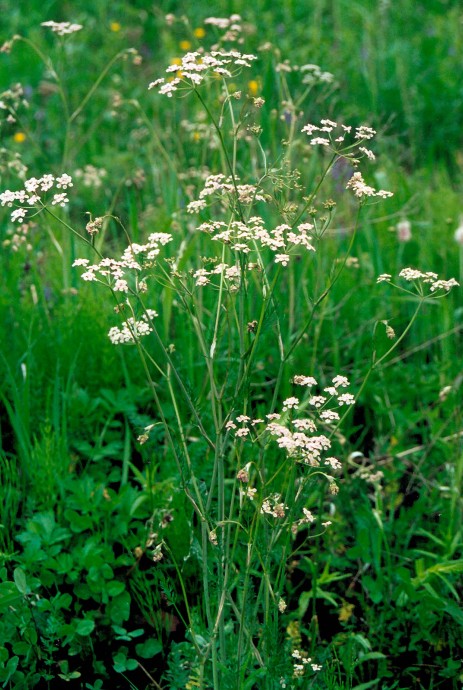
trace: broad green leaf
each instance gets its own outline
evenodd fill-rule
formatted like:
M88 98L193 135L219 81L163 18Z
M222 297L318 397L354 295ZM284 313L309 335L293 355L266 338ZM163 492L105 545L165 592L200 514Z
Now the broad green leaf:
M162 646L160 642L154 638L150 638L144 642L136 645L136 651L139 656L144 659L149 659L160 653L162 650Z
M15 583L9 581L0 583L0 611L7 611L11 605L16 605L22 596L19 594L18 589Z
M118 595L122 593L125 589L125 585L122 581L112 580L114 581L110 581L107 585L107 591L109 595L113 597Z
M24 595L27 593L27 585L26 576L24 572L21 568L17 567L14 571L13 575L16 586L20 593Z
M86 618L84 619L78 620L76 627L76 631L79 635L86 636L90 635L93 630L94 630L95 626L95 622L91 619Z
M113 598L108 605L109 612L112 623L120 624L128 620L130 613L130 607L131 599L128 592L124 591L119 595Z

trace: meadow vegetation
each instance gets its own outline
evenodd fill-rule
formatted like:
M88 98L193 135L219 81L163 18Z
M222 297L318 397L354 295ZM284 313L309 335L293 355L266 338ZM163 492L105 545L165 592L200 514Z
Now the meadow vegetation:
M1 0L0 69L0 226L2 285L0 296L0 680L3 688L173 689L456 690L462 687L462 389L463 269L461 89L462 9L456 0L352 2L216 2L213 12L201 1L187 8L171 1L28 3L28 11Z

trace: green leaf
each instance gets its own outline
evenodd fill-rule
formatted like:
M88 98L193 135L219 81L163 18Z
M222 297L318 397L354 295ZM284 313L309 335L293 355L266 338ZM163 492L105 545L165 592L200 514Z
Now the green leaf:
M112 627L114 632L118 635L125 635L127 634L127 630L123 627L117 625L113 625Z
M387 657L382 653L380 652L370 652L368 653L363 655L356 660L353 664L353 668L366 661L384 659Z
M12 647L14 654L19 656L23 656L27 657L32 651L33 653L33 648L30 642L18 641L13 644Z
M27 585L26 576L24 572L21 568L17 567L14 571L13 575L16 586L18 590L21 594L26 595L27 593Z
M19 660L20 659L16 656L10 658L6 666L7 675L2 679L6 682L4 682L3 687L6 687L8 681L11 679L15 672L18 666Z
M120 651L113 657L113 666L116 671L121 673L126 670L130 670L137 667L137 662L135 661L135 667L132 666L132 669L131 668L131 664L134 660L128 659L127 654L128 650L127 647L122 647Z
M122 581L113 580L107 584L107 591L110 596L116 596L122 593L125 589L125 585Z
M65 593L57 596L54 601L56 608L61 609L61 608L68 609L70 608L72 601L72 597L69 593Z
M139 656L144 659L149 659L160 653L162 650L162 645L158 640L154 638L150 638L144 642L136 645L136 651Z
M92 619L86 618L77 621L76 630L77 633L82 636L87 636L91 634L95 627L95 623Z
M92 528L93 522L91 518L87 515L82 515L74 510L70 509L65 509L64 514L65 518L69 521L71 530L75 533L79 533Z
M449 614L459 625L463 626L463 612L461 608L452 602L447 602L444 608L445 612Z
M308 608L310 602L312 598L312 593L310 592L304 592L300 595L299 602L298 617L303 618Z
M18 589L15 583L9 581L0 583L0 611L7 611L11 605L17 604L20 599L20 594L18 593Z
M383 599L383 588L380 582L367 575L362 578L362 583L366 589L371 600L376 604L380 603Z
M113 598L108 605L109 613L112 622L116 624L120 624L128 620L130 613L130 607L131 599L128 592L124 591L119 595Z
M351 689L353 690L367 690L371 688L377 687L379 682L380 682L380 679L374 679L374 680L364 683L357 685L356 686Z
M81 675L79 672L75 671L74 672L68 673L64 675L65 674L57 674L59 675L57 676L66 681L70 681L71 679L75 679L80 677Z

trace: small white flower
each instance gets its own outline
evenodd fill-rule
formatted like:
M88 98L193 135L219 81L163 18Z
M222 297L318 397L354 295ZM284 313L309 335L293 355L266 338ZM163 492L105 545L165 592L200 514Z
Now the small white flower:
M290 409L297 409L299 404L299 399L295 397L290 397L283 401L283 411L286 411Z
M341 387L345 388L349 386L349 381L346 376L338 375L332 379L332 382L336 388Z
M53 32L60 36L64 36L81 30L83 26L78 24L66 22L61 22L47 21L41 23L41 27L42 26L49 28Z
M314 137L309 143L313 146L320 145L325 146L329 146L330 142L329 139L328 139L321 137Z
M317 385L317 382L313 377L300 375L296 375L293 379L293 383L297 385L300 385L310 387Z
M344 393L338 397L338 402L339 406L342 406L343 404L348 405L353 405L355 402L355 398L352 394L346 393Z
M384 282L388 282L391 280L392 276L389 274L382 274L380 275L379 275L376 282L379 283Z
M278 604L278 608L280 613L284 613L287 607L287 605L283 598L280 598Z
M69 204L69 200L66 193L60 193L54 195L51 201L52 205L59 205L63 208L68 202Z
M290 258L288 254L276 254L275 257L275 263L281 263L284 267L288 265L289 261Z
M25 208L19 208L14 210L11 214L11 218L12 222L21 222L23 221L25 217L27 212Z
M60 177L56 178L56 185L58 189L66 189L73 186L72 179L72 177L65 173L60 176Z

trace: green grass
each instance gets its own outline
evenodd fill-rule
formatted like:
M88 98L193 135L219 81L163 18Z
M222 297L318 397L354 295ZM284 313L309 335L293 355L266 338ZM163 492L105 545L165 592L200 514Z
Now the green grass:
M15 235L9 208L1 208L0 387L0 680L5 688L53 688L62 681L81 688L327 689L456 690L462 687L462 449L461 368L463 309L460 287L437 300L375 282L378 275L411 266L463 282L463 249L453 240L461 211L461 115L463 104L459 70L463 26L459 2L292 2L220 3L213 15L243 14L245 43L236 47L260 59L227 81L229 92L242 91L241 98L227 100L221 79L212 79L195 93L167 98L146 87L186 50L181 41L208 48L221 33L206 24L204 39L194 33L211 11L204 2L188 8L172 3L29 3L27 14L0 0L3 23L0 41L22 36L0 59L2 89L21 82L27 104L9 93L0 96L14 115L1 108L0 192L22 187L20 164L28 166L22 179L66 172L74 178L67 206L35 215L22 244ZM308 467L285 455L257 424L252 443L238 439L223 425L241 414L262 418L302 390L291 382L296 373L315 377L323 389L338 374L348 375L356 403L329 436L342 468L335 481L326 467ZM302 252L283 269L266 248L240 254L196 229L202 221L235 219L260 214L268 228L300 221L313 223L315 252ZM329 168L330 155L299 131L323 118L376 128L375 161L360 166L368 185L395 192L392 198L361 206L345 186L354 168L345 157ZM126 247L160 231L173 234L156 261L131 277L130 307L124 295L81 280L75 258L119 257ZM261 182L269 201L239 206L234 191L196 216L185 211L203 187L205 171L238 176L240 184ZM156 310L155 331L135 344L112 345L107 332L132 314L140 319L146 308ZM214 277L216 287L196 288L193 272L224 261L250 276L236 287ZM280 70L283 60L294 66L315 63L335 77L308 90L299 70ZM61 39L39 24L49 19L82 23L83 30ZM288 508L284 520L259 512L263 501L277 492ZM303 650L322 670L294 677L294 650ZM241 497L236 473L245 467L257 492L254 501ZM404 217L411 221L412 240L401 244L395 227ZM106 219L94 239L85 232L89 214ZM316 522L295 525L304 508L316 515ZM89 164L103 172L88 184L83 172ZM169 12L189 17L169 26L164 17ZM245 271L248 262L260 262L260 270ZM396 340L388 339L386 325L395 329Z

